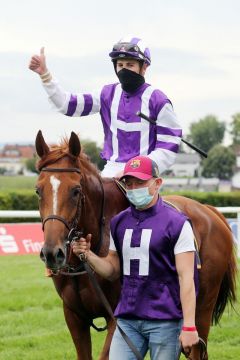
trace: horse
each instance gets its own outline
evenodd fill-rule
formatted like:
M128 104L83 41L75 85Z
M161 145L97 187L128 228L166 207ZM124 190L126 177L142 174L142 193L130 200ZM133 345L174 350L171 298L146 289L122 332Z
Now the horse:
M78 360L88 360L92 359L90 327L95 327L93 320L99 317L105 318L107 331L105 341L98 360L108 360L111 341L116 324L104 307L94 289L86 273L82 271L80 259L71 252L71 241L81 234L85 237L88 233L92 234L91 249L101 257L107 256L109 245L109 222L113 216L129 206L129 204L120 188L116 184L115 180L110 178L103 178L81 148L81 144L78 136L73 131L69 139L64 138L60 144L49 147L46 143L40 129L36 138L36 149L39 159L37 166L39 175L36 186L36 191L39 197L39 207L44 235L44 243L40 256L47 268L52 270L52 279L57 292L62 300L65 319L75 346ZM199 272L199 290L196 307L196 324L199 335L207 345L210 326L213 322L218 323L228 302L231 306L236 299L236 279L237 267L232 235L231 231L223 215L218 212L214 207L205 205L186 197L174 195L169 195L162 197L188 216L191 221L198 246L202 266ZM120 281L108 281L95 274L96 278L112 308L116 307L120 292ZM194 345L191 351L190 358L194 360L208 359L207 350L203 356L200 346Z

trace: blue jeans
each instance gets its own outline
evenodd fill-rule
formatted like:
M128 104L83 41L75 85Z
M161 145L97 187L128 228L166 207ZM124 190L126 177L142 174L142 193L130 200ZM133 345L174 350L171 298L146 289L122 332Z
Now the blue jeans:
M182 325L182 320L173 321L163 320L155 320L151 321L147 320L133 320L118 318L117 320L118 324L124 331L142 355L143 359L149 349L151 360L173 360L177 359L180 347L179 337ZM110 353L109 360L136 360L135 356L121 335L118 329L116 328L113 337L110 349Z

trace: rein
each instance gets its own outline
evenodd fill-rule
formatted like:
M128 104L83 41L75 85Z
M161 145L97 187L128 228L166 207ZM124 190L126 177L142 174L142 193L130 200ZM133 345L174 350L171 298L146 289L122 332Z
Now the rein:
M199 343L196 345L199 345L200 349L200 360L206 360L207 358L207 345L204 340L200 337L199 338ZM181 348L179 352L178 358L179 360L182 352L187 360L193 360L190 356L189 357L190 353L183 350L183 348ZM191 353L191 350L190 351Z
M86 272L82 262L80 262L80 265L76 267L73 266L68 263L72 253L71 248L71 243L75 240L80 238L84 234L83 229L81 230L78 229L78 221L80 217L83 208L85 211L85 196L82 191L78 201L76 213L71 223L70 223L64 218L60 216L52 214L42 219L42 230L44 230L45 223L49 220L57 220L63 223L69 231L66 244L65 246L67 255L67 260L63 269L60 269L55 275L61 274L67 276L77 276L82 274ZM96 248L94 251L97 255L100 250L102 244L103 238L103 230L105 223L104 211L105 201L104 191L103 184L100 178L100 183L102 194L102 201L100 219L100 224L99 222L100 230L100 238ZM76 172L81 174L80 169L76 168L51 168L45 167L40 170L46 172ZM92 319L89 319L86 315L85 319L93 328L99 332L106 330L107 326L103 327L98 327L94 324ZM82 185L80 182L81 187L82 189Z
M95 277L93 272L86 260L85 254L80 254L79 257L82 262L85 269L92 283L95 290L102 302L110 317L115 323L116 321L112 309L108 301ZM143 360L143 358L141 354L138 350L124 331L120 326L116 323L116 325L123 338L130 348L134 354L137 360Z
M47 221L53 219L60 221L66 226L69 231L67 245L71 248L72 241L79 239L80 236L83 235L83 231L77 230L77 222L82 209L85 202L85 197L81 196L78 202L76 214L73 220L71 226L66 219L57 215L49 215L42 220L42 227L44 232L44 226ZM95 290L98 294L104 306L111 318L111 319L115 321L114 315L111 307L103 292L96 279L89 265L85 260L83 256L79 256L80 260L92 283ZM103 196L102 197L102 202L100 220L100 240L98 243L95 253L99 252L102 243L103 235L103 228L105 224L104 209L105 203L104 190L103 185L101 179L100 182ZM126 342L136 357L137 360L143 360L143 358L138 350L120 326L117 323L116 327L117 326L123 338ZM43 168L42 171L49 172L76 172L81 174L80 170L76 168ZM70 273L60 270L60 274L74 276L82 274L78 272ZM100 332L106 329L106 327L98 329L94 324L93 321L90 321L90 325Z

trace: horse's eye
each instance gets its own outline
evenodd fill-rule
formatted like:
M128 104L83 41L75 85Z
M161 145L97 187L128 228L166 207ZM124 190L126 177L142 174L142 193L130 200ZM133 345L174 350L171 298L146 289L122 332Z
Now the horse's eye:
M35 190L35 192L39 198L40 200L41 198L41 192L40 188L36 187Z
M81 188L77 187L73 189L72 190L72 196L74 197L78 197L80 193L80 189Z

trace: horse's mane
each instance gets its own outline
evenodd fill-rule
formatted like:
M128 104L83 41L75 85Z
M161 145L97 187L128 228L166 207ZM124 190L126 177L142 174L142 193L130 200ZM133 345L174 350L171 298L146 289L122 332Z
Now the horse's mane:
M65 136L61 141L59 145L55 144L49 147L50 151L45 155L41 158L39 160L36 165L36 166L39 171L43 168L49 166L47 165L53 164L59 160L67 156L72 160L73 166L78 168L84 170L83 173L90 173L99 176L99 171L95 165L91 162L89 158L84 152L82 149L78 157L77 157L73 155L69 152L69 141Z

